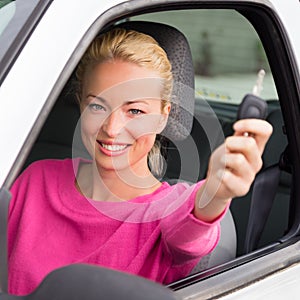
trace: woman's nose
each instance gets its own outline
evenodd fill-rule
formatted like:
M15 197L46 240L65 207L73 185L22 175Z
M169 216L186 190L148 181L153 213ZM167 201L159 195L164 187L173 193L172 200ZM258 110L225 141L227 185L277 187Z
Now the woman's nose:
M121 120L123 119L119 111L113 111L104 121L102 126L102 130L110 137L114 137L118 136L125 126L125 123Z

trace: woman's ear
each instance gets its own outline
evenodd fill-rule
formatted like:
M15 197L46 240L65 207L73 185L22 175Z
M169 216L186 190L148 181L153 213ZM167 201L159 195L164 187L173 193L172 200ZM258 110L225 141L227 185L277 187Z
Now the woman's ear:
M171 103L169 102L164 106L163 111L163 113L167 113L165 114L169 115L171 108Z

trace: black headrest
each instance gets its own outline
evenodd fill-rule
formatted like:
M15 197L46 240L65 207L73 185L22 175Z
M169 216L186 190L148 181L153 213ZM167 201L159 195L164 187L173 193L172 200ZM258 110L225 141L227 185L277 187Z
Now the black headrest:
M133 30L147 34L153 37L165 51L171 63L173 72L174 82L172 98L172 106L168 123L162 134L171 140L182 140L188 136L192 128L193 120L195 93L194 95L194 72L191 51L186 37L177 29L168 25L164 24L142 21L131 21L117 25L120 27Z

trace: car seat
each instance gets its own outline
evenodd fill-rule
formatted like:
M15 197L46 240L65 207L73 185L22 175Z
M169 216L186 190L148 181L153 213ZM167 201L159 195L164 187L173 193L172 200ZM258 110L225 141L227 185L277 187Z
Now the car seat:
M179 141L183 142L189 136L193 125L194 95L194 72L192 58L190 48L187 40L183 34L178 30L168 25L151 22L137 21L118 23L118 27L136 30L147 34L154 37L160 45L166 52L172 65L174 81L174 88L172 100L172 106L168 123L163 133L170 141ZM61 158L72 157L72 149L73 135L80 115L78 107L76 103L73 86L74 79L72 77L64 89L48 118L27 160L25 166L38 159L51 158ZM236 229L229 209L221 223L221 238L217 246L213 252L201 260L199 264L194 270L194 272L208 268L228 261L236 257ZM88 155L83 146L79 144L79 155L86 157ZM167 168L164 180L169 181ZM180 162L172 160L172 165ZM194 172L200 171L190 169Z
M252 193L250 210L247 230L245 234L245 241L244 252L248 253L258 248L279 240L284 235L288 228L289 207L290 203L291 171L288 159L288 144L287 137L284 132L284 123L280 109L273 109L268 116L267 121L273 126L273 133L266 146L263 156L264 165L262 170L256 178ZM263 203L260 202L263 198Z

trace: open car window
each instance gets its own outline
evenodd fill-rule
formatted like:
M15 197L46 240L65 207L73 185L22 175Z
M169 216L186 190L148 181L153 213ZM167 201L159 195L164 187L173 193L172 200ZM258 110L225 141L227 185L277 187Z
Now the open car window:
M191 143L197 147L196 151L200 162L199 169L195 170L195 161L191 152L191 145L185 140L174 145L168 145L168 154L165 178L173 180L178 179L191 182L205 178L209 159L212 152L225 138L233 133L233 125L236 119L238 106L245 94L250 93L257 79L257 74L260 69L264 69L266 73L261 97L268 102L270 121L274 127L274 134L269 143L264 154L264 160L265 168L277 162L287 143L286 138L282 132L283 122L276 89L266 54L259 38L249 21L235 10L193 9L162 12L139 15L129 18L130 21L151 21L168 24L177 28L187 37L192 52L195 76L195 102L194 123L191 133ZM47 158L61 158L72 157L72 148L74 128L77 124L79 112L72 86L74 80L73 76L59 97L27 160L25 166L37 160ZM243 254L252 190L242 199L234 199L230 208L231 217L226 220L229 232L223 232L221 248L229 246L230 255L223 258L223 249L219 252L210 256L207 264L201 263L193 272L201 271L235 258ZM287 176L278 187L275 203L259 246L265 246L283 236L288 226L288 213L290 189L290 178ZM213 119L213 124L218 124L217 129L209 127ZM271 115L275 110L276 117L274 122ZM65 130L56 130L63 127ZM196 171L198 178L194 176Z
M266 73L263 90L261 96L266 100L277 100L278 98L275 86L266 55L262 44L255 30L250 23L239 12L232 10L207 10L193 10L161 12L144 15L132 18L133 19L154 21L166 23L180 29L186 36L190 44L193 57L195 74L195 89L196 97L202 97L207 100L230 104L236 104L240 103L245 94L251 92L256 80L257 73L259 69L264 69Z
M253 88L257 81L257 73L262 69L266 72L260 97L268 102L268 115L267 120L272 124L274 132L266 148L263 156L265 169L277 163L287 144L287 139L283 131L284 124L273 76L263 44L258 34L249 21L237 11L233 10L205 9L192 10L183 10L159 12L136 16L131 19L166 23L179 29L184 33L188 40L192 51L195 75L195 120L191 135L198 148L200 164L199 179L205 178L209 157L211 153L225 138L233 133L233 124L236 120L238 107L245 95L252 92ZM273 208L259 244L261 248L283 236L288 227L290 187L290 174L283 174L276 195ZM234 199L230 209L234 219L237 236L237 256L244 254L244 246L252 194L252 189L245 197ZM169 153L171 157L168 176L175 177L179 171L179 167L174 167L179 163L174 163L181 155L189 157L192 147L180 144L181 153L177 156L172 157L172 149ZM193 170L196 162L192 158L186 161L188 165L186 169ZM218 132L216 122L221 125L222 133ZM194 180L187 174L183 174L186 180Z

